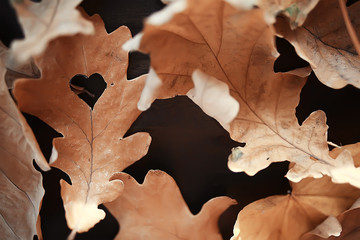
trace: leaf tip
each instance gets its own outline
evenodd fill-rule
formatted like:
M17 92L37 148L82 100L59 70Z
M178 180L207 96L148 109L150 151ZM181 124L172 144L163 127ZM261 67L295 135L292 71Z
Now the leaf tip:
M141 41L143 36L143 33L139 33L136 35L131 39L127 41L122 45L122 49L125 51L135 51L139 50Z
M105 217L105 213L103 210L99 209L98 208L96 203L89 203L85 204L76 201L68 204L66 214L67 223L70 229L72 229L80 233L88 231L91 228L100 221L104 219Z
M163 9L150 15L146 22L149 24L157 26L162 25L166 23L171 20L174 15L185 10L187 6L187 1L185 0L178 0L170 3Z
M241 151L242 147L238 146L239 147L232 148L231 152L232 150L232 152L230 156L229 155L229 160L233 162L235 162L239 160L243 155L243 152Z
M144 111L150 108L151 104L155 98L155 96L157 92L160 88L162 84L161 80L158 76L155 70L151 67L150 68L149 73L145 81L145 85L143 89L139 100L137 106L140 111Z
M230 123L234 120L238 113L240 108L240 105L236 99L232 97L230 93L229 86L225 83L219 80L214 77L210 76L198 69L197 69L192 73L192 77L194 84L194 88L188 91L187 96L198 105L200 106L205 113L214 118L228 131L230 130Z
M58 153L54 145L52 148L52 150L49 162L50 165L54 163L58 158Z
M253 8L257 5L258 1L259 0L225 0L226 2L239 9L245 10L249 10Z
M296 76L303 77L308 77L311 73L312 70L310 66L306 66L308 67L299 68L286 72L288 73Z
M322 238L330 238L328 237L333 236L337 237L341 235L342 229L341 225L337 218L333 216L330 216L327 218L319 225L313 230L305 235L305 236L309 236L314 235L318 236Z

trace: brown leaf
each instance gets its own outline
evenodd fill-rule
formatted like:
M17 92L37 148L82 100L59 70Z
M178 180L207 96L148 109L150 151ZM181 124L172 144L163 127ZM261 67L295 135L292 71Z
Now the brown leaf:
M123 181L125 186L123 194L113 202L105 204L120 224L120 231L114 239L124 239L131 240L150 239L165 240L192 239L196 240L201 239L214 240L218 240L222 239L221 235L218 228L218 219L222 212L232 205L236 204L236 201L226 197L219 197L212 199L205 204L199 213L195 216L191 213L181 195L180 191L172 177L159 170L150 170L146 176L143 184L139 184L129 175L125 173L119 173L114 177Z
M231 96L239 102L240 110L235 119L230 126L230 133L233 140L246 143L245 148L235 148L228 163L230 169L237 172L244 171L249 175L253 175L273 162L288 160L297 164L286 176L293 181L300 181L303 177L329 175L337 182L350 182L360 188L360 169L355 169L350 154L345 152L336 161L328 155L327 136L327 126L325 122L325 114L321 111L314 112L300 126L295 115L295 109L298 104L300 92L305 82L305 77L309 73L309 69L294 70L292 74L274 73L273 68L275 58L277 54L274 45L274 30L264 21L262 9L238 10L220 0L188 0L186 10L172 16L171 20L163 25L157 26L146 24L140 43L140 50L150 54L153 74L147 81L157 82L159 77L163 82L163 86L152 89L144 88L147 102L140 101L141 109L145 109L156 98L172 97L177 94L184 94L192 88L191 75L198 69L215 79L225 82L229 87ZM203 109L225 126L224 120L217 117L222 113ZM137 45L138 39L129 45ZM223 109L217 105L216 109ZM147 86L153 86L147 82Z
M76 232L83 232L92 227L105 216L105 212L97 208L99 204L115 200L121 193L124 184L118 180L109 181L110 177L115 173L119 172L139 159L147 153L151 138L147 133L139 133L123 138L127 130L140 113L135 107L145 80L144 75L134 80L128 81L126 77L128 62L127 52L121 50L120 46L132 36L127 27L121 27L110 34L106 33L103 22L99 16L90 17L96 29L96 36L92 37L81 35L59 38L52 42L42 56L35 60L41 71L42 76L39 80L21 79L16 82L14 93L18 100L20 109L38 117L61 133L64 137L54 139L51 165L60 169L70 175L72 186L61 179L61 193L64 204L68 226ZM106 82L106 88L92 109L71 90L70 79L76 75L81 74L88 76L96 73L100 74Z
M291 183L293 189L291 194L284 196L274 196L259 200L246 206L239 214L234 229L234 235L232 240L262 239L263 240L298 240L301 235L313 229L329 216L337 216L345 210L349 208L360 195L360 190L355 188L348 184L334 184L329 177L324 177L320 179L307 178L297 183ZM360 142L359 144L346 146L339 150L337 149L331 152L331 156L335 157L346 149L352 152L354 158L357 166L360 166Z
M21 63L22 63L37 55L41 54L46 48L50 41L60 36L78 34L76 33L90 34L94 32L94 30L90 23L81 17L81 15L76 8L82 0L49 0L38 2L34 2L30 0L23 0L19 1L11 1L12 4L16 11L26 39L18 40L14 40L11 44L11 48L15 59Z
M332 88L338 89L350 84L360 89L359 68L360 70L360 57L357 55L346 28L339 6L338 0L322 0L311 13L302 27L298 28L293 31L289 28L285 19L279 19L276 25L277 32L291 43L295 47L296 51L300 57L309 62L318 79L324 84ZM360 9L360 3L358 2L347 8L352 24L360 37L360 19L358 16Z
M32 132L26 121L17 108L9 93L4 80L5 72L5 67L0 58L0 120L1 124L0 129L0 209L1 216L0 221L0 235L2 239L32 239L34 234L38 234L41 240L41 232L37 232L37 225L41 201L44 194L44 190L42 186L42 177L40 173L33 168L33 158L36 162L43 170L49 170L50 168L42 154L40 149Z

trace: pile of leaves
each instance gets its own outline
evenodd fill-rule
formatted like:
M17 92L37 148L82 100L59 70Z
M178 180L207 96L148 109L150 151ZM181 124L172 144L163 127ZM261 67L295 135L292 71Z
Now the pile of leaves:
M72 231L68 239L73 239L77 233L86 232L105 217L105 212L97 207L102 203L115 216L121 228L115 239L222 239L218 226L218 218L235 200L225 196L213 198L206 203L198 214L191 214L173 178L161 170L150 170L141 184L123 170L147 154L151 139L149 133L141 132L125 137L126 132L141 113L149 108L154 100L186 95L207 114L217 120L235 141L246 144L233 149L228 161L228 167L234 172L244 172L251 176L275 162L290 161L290 167L287 175L293 190L287 195L270 197L253 202L241 210L235 223L232 240L249 239L360 239L360 143L335 148L329 151L326 119L324 111L315 111L300 125L295 114L301 91L311 70L325 86L338 89L350 84L360 89L360 47L357 36L360 32L359 2L346 6L343 0L292 0L282 1L258 0L173 0L163 9L147 18L142 32L132 38L129 30L125 25L108 34L99 15L89 16L77 7L81 0L44 0L39 3L24 0L11 2L16 12L24 33L24 39L13 41L9 49L4 46L0 48L1 103L0 112L1 216L0 235L2 239L32 239L35 234L42 240L39 212L44 193L41 174L33 167L33 158L42 170L47 171L52 167L60 169L69 176L71 184L61 179L61 194L68 226ZM275 44L275 36L287 39L295 48L298 55L309 63L310 67L295 69L285 73L274 73L274 63L278 56ZM20 111L36 116L63 136L54 139L50 162L46 161L31 130ZM151 61L149 73L131 80L127 80L128 52L137 50L149 54ZM90 91L84 87L84 81L96 78L97 85L105 88ZM13 99L8 90L12 89Z

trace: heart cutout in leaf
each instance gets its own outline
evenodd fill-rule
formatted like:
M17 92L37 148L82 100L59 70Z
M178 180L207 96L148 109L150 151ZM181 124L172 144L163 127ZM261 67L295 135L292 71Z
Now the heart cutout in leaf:
M94 106L96 102L102 94L106 88L107 84L99 73L95 73L88 77L85 75L79 74L75 75L70 81L69 84L72 91L76 94L93 109Z

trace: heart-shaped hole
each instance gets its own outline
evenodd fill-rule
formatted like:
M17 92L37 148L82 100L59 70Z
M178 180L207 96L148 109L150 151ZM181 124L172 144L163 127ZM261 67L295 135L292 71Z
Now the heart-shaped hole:
M98 99L102 94L106 88L107 87L107 83L106 83L101 75L97 73L96 73L94 74L93 74L89 77L80 74L76 75L70 80L69 84L72 91L76 94L93 109L94 106Z

